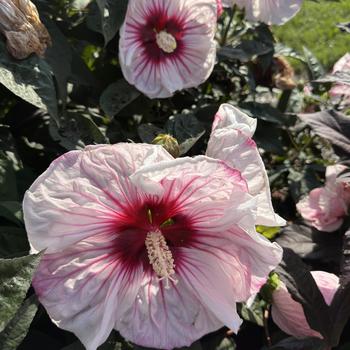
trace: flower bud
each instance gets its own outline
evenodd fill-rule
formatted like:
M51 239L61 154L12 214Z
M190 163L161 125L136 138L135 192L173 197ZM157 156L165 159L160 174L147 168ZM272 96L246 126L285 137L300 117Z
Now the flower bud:
M179 157L180 153L180 150L178 142L175 138L168 134L160 134L156 136L152 142L152 144L160 145L164 147L166 151L172 155L175 158Z
M284 332L297 338L314 337L322 338L321 334L310 327L307 321L301 304L295 301L289 293L283 282L280 282L279 287L272 293L272 307L271 311L273 320L280 329L284 331ZM312 271L311 273L317 285L327 304L330 305L335 294L339 286L339 279L336 275L322 271Z

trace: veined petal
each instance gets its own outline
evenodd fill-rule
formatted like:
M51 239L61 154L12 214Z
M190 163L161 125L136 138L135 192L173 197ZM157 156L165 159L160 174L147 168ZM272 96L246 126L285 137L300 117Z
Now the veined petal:
M85 150L68 152L54 161L47 170L39 177L25 194L23 206L26 227L33 252L47 249L48 253L59 251L87 237L103 233L110 233L114 231L116 222L120 217L122 210L133 205L139 195L127 177L143 164L153 164L160 161L174 159L160 146L137 144L119 144L112 146L89 146Z
M215 118L211 135L208 144L206 155L210 157L223 160L228 164L241 172L243 177L247 182L250 194L257 198L257 212L256 225L280 226L285 224L285 220L275 214L271 201L270 186L265 167L255 143L249 135L253 135L256 125L256 121L232 106L227 104L221 107Z
M154 276L146 276L138 292L137 297L133 305L125 312L125 316L116 322L116 327L125 338L135 343L152 348L169 349L177 348L190 345L202 336L218 329L222 327L222 323L209 311L193 293L189 291L185 284L180 279L178 284L174 285L169 289L164 289Z
M214 201L218 203L229 199L233 190L238 188L242 191L247 191L246 183L241 176L240 172L230 167L223 162L219 160L203 156L198 156L193 158L186 157L168 162L163 162L153 165L146 166L134 173L131 177L131 181L137 186L150 195L157 195L166 199L166 201L176 202L178 207L182 207L196 203L202 203Z
M245 8L245 12L246 18L250 21L260 21L270 25L273 24L278 25L282 25L296 15L300 9L302 4L302 0L225 0L224 5L228 6L233 4L237 4L241 8Z
M134 302L142 280L142 270L141 266L130 270L126 269L112 249L114 242L106 235L101 235L93 239L82 241L66 249L61 253L45 254L37 270L33 280L33 284L40 301L46 309L51 318L59 327L75 333L88 350L94 350L106 340L114 326L115 321L124 316L125 312Z

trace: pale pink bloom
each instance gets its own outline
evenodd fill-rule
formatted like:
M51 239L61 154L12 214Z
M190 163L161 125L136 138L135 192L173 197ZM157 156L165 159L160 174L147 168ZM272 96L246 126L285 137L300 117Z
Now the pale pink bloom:
M222 160L234 168L239 170L247 181L249 193L257 199L257 210L256 225L277 226L285 225L285 220L278 216L274 211L272 206L269 182L265 167L258 150L256 144L252 138L257 125L257 120L250 117L238 109L228 104L222 104L215 117L210 138L208 144L206 155L210 157Z
M222 0L217 0L217 16L218 18L222 15L223 11L223 7Z
M272 298L272 305L271 312L273 320L280 329L284 331L284 332L297 338L314 337L322 338L321 334L310 327L307 321L301 304L295 301L289 293L283 282L280 285L273 293ZM311 273L326 303L330 305L339 286L339 279L336 275L322 271L312 271Z
M124 76L129 83L134 85L150 98L163 98L170 97L175 91L197 86L208 78L214 66L216 54L216 46L214 38L216 27L218 9L216 0L130 0L124 24L120 30L119 53L120 63Z
M117 329L126 339L147 347L167 349L189 345L201 336L225 325L237 332L241 322L234 304L245 300L258 291L268 274L281 261L281 248L275 243L271 243L255 231L256 199L249 193L244 175L223 161L204 156L175 159L160 146L144 144L122 144L89 146L83 150L68 152L53 162L26 193L23 205L26 228L33 253L46 249L32 282L39 299L57 325L76 334L88 350L94 350L104 342L113 328ZM245 120L239 122L243 129Z
M332 99L336 101L337 101L342 98L342 102L346 104L350 104L350 84L344 84L338 83L340 84L334 84L332 88L330 89L329 93ZM345 72L350 74L350 53L347 53L337 61L334 66L332 72L333 74L339 72Z
M344 218L347 214L349 203L350 205L349 190L348 185L336 177L348 167L338 164L338 165L328 166L326 170L326 181L325 186L313 189L309 194L297 203L297 209L305 220L311 224L312 226L321 231L330 232L337 230L342 225Z
M254 22L258 21L263 22L270 25L274 24L277 25L282 25L296 15L300 9L302 4L302 0L222 0L224 6L229 7L233 6L234 3L240 8L245 8L245 15L248 20Z

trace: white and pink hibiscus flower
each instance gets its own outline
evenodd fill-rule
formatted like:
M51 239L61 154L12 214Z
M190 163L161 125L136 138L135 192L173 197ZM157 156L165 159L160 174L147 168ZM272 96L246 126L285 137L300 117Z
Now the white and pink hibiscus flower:
M177 1L169 0L129 0L125 21L120 30L119 53L120 64L124 75L127 81L145 94L151 98L163 98L170 97L175 91L197 86L205 81L211 73L215 62L216 54L216 44L214 38L216 28L217 16L221 10L217 0L181 0Z
M240 8L244 8L247 20L254 22L260 21L270 25L281 25L285 23L297 14L301 7L303 0L222 0L224 7L231 7L235 4Z
M350 84L337 83L333 85L334 86L330 89L329 93L333 101L337 102L339 101L344 105L350 105ZM332 74L340 73L344 72L350 74L350 53L347 53L337 61L334 66L332 72Z
M159 145L123 143L111 145L88 146L83 150L69 152L56 159L26 192L23 205L26 229L33 252L45 251L33 280L35 291L53 321L60 327L75 333L88 350L94 350L105 341L112 329L116 329L127 339L137 344L153 348L170 349L189 345L203 335L216 330L225 325L237 332L241 323L235 307L237 302L245 301L265 283L269 273L281 261L282 249L256 232L255 225L268 223L275 226L285 222L273 212L265 170L255 144L251 139L257 121L228 105L223 105L216 116L206 156L187 157L175 159Z
M322 338L321 334L310 327L307 321L302 305L293 299L282 281L279 286L272 294L272 305L271 312L273 320L282 331L297 338L315 337ZM327 305L330 305L336 292L339 287L339 279L336 275L322 271L311 271L311 274L315 281Z
M348 182L338 178L339 174L347 169L347 167L340 164L328 166L326 170L326 181L325 186L313 189L309 194L298 202L296 206L302 217L312 226L321 231L332 232L338 229L342 224L346 215L347 215L350 202L350 188Z

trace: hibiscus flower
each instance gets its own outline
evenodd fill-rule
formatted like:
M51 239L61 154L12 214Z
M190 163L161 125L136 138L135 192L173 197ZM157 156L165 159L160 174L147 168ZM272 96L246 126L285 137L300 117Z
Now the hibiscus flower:
M159 145L123 143L112 145L89 146L82 150L69 152L55 160L26 193L23 206L26 227L33 252L46 250L34 277L33 284L39 299L57 325L76 334L88 350L94 350L105 341L112 329L116 329L128 340L147 347L170 349L189 345L203 335L216 330L225 325L237 332L241 323L235 304L246 300L264 284L269 273L281 261L281 248L257 233L254 225L265 222L275 225L284 221L273 213L264 168L254 142L250 138L254 131L256 121L229 105L223 105L216 116L208 149L209 156L186 157L175 159ZM225 144L222 156L216 146L220 133Z
M136 87L150 98L163 98L170 97L175 91L197 86L206 80L212 71L215 62L216 52L216 46L214 36L216 28L217 16L221 12L216 0L184 0L180 1L166 0L129 0L125 21L120 31L119 52L120 63L124 76L128 82Z

